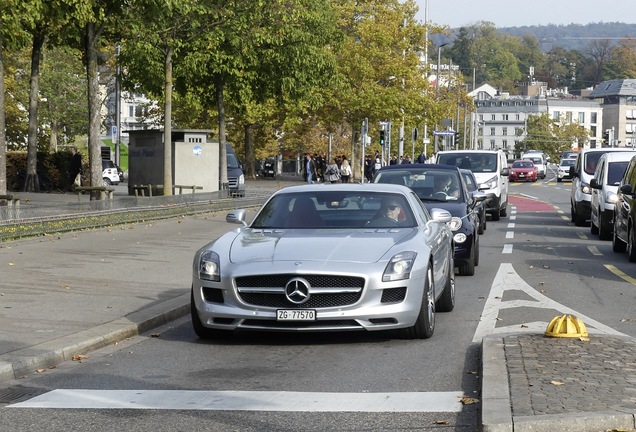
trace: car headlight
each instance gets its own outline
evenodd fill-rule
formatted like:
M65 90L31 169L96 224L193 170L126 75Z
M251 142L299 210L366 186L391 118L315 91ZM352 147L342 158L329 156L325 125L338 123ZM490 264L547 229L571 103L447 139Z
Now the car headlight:
M220 281L220 260L218 254L212 251L205 251L200 255L198 269L199 267L199 278L203 280L208 280L218 282Z
M245 183L245 179L243 174L241 174L238 178L238 184L243 184Z
M457 243L462 243L466 241L467 239L467 237L465 233L456 233L453 238L456 244Z
M615 193L611 192L607 194L606 198L606 202L609 203L613 203L615 204L618 200L618 195Z
M451 221L449 222L448 223L449 228L454 232L460 229L462 225L462 219L458 217L452 217Z
M382 281L384 282L400 280L409 278L415 260L417 256L417 253L413 251L408 251L406 252L402 252L395 255L389 260L382 277Z
M591 189L589 185L590 184L584 183L582 182L580 186L581 190L582 193L587 194L591 194Z
M493 177L480 184L479 189L485 188L490 189L496 188L498 184L498 178L497 176L493 176Z

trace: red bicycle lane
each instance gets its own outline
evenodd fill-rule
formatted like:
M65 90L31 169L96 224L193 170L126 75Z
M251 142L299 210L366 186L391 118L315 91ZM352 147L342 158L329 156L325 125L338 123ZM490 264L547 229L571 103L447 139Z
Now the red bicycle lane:
M516 207L517 212L548 212L557 210L554 206L545 202L532 198L515 195L509 195L509 203Z

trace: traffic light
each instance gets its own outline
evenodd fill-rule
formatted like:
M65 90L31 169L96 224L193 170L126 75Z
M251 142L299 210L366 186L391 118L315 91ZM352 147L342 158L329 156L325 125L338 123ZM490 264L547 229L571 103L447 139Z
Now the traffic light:
M459 132L454 132L454 137L453 135L454 142L453 140L454 144L457 144L459 141Z
M383 146L384 146L385 142L385 132L384 130L380 130L380 145Z
M608 129L603 132L603 134L602 143L605 145L610 145L613 143L610 143L610 130Z

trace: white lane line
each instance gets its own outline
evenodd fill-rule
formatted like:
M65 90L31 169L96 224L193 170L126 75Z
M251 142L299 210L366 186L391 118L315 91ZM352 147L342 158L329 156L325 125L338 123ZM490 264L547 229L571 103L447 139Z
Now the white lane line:
M514 229L515 227L515 223L509 223L507 226L508 229Z
M490 292L483 309L481 317L472 341L474 343L480 343L484 337L493 334L518 333L543 333L547 327L548 322L536 322L497 327L499 312L504 309L523 308L531 308L555 310L560 314L573 314L583 321L590 334L627 336L615 330L578 312L548 298L527 284L516 272L511 263L502 263L493 281ZM517 300L501 301L506 290L515 290L522 291L534 300Z
M512 221L515 221L516 219L516 215L512 215L508 218Z
M502 249L502 254L511 254L513 250L513 245L511 244L504 244L503 251Z
M587 246L588 250L594 255L597 256L601 256L603 255L598 249L596 246Z
M103 409L150 409L173 410L223 410L246 411L327 412L460 412L462 407L460 400L463 396L463 392L414 392L380 393L281 392L249 391L194 391L172 390L113 390L57 389L23 402L7 406L11 408Z
M506 233L506 237L504 238L509 239L513 239L514 237L514 233L513 231L509 231L507 232Z

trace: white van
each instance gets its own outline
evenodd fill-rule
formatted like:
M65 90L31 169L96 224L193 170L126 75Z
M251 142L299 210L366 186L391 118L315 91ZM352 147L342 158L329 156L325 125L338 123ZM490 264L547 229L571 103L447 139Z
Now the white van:
M530 152L522 155L520 159L526 159L531 160L536 167L537 167L538 172L537 178L545 179L546 175L547 165L544 154L540 152Z
M591 193L591 234L598 234L601 240L606 240L610 239L613 233L613 229L615 210L615 204L618 198L617 194L619 185L631 159L636 153L633 151L609 152L602 155L599 160L594 176L590 181Z
M491 215L493 221L497 221L502 217L507 216L508 194L508 176L510 171L507 165L507 159L505 153L500 150L465 150L461 151L441 151L437 153L436 160L436 164L442 164L456 166L462 169L468 169L472 171L478 183L479 190L487 194L486 205L486 212Z
M590 186L591 179L593 178L600 158L604 154L609 152L626 151L626 148L594 148L592 149L583 149L578 152L576 163L570 170L572 178L571 195L571 220L578 226L586 226L591 217L591 196L592 190Z

